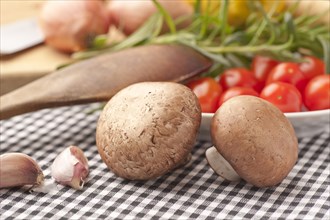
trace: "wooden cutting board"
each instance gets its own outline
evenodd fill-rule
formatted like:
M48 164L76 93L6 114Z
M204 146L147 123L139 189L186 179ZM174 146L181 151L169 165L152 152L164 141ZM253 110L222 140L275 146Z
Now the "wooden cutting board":
M0 56L0 93L1 95L21 86L46 74L56 69L59 65L67 63L71 60L69 55L61 53L43 44L42 44L10 56ZM13 22L26 18L37 17L43 1L39 0L30 0L26 1L20 0L1 0L0 4L1 25Z

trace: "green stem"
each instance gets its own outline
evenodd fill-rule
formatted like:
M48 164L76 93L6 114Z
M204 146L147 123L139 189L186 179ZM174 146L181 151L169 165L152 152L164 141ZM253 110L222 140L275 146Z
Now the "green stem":
M323 51L324 55L324 61L326 65L326 73L330 74L330 46L329 42L328 42L323 38L319 36L318 39L320 42L323 48L324 52Z
M281 45L269 45L249 46L236 46L216 47L203 47L203 49L209 52L214 53L253 53L267 51L280 51L286 49L287 49L291 46L293 41L293 37L291 35L287 43L285 43Z
M229 1L227 0L223 1L221 3L220 17L221 15L221 39L224 40L226 35L227 25L228 11Z
M255 2L255 4L256 6L262 14L264 19L262 21L260 25L252 39L249 44L249 45L253 45L257 42L261 35L264 31L268 24L272 34L270 39L269 42L272 42L274 37L275 37L274 35L275 33L273 25L269 18L272 17L277 7L278 2L277 4L276 2L275 6L273 5L269 13L269 15L266 13L263 7L259 1Z
M169 28L170 32L170 33L175 34L176 32L176 27L174 22L171 16L168 12L168 11L164 9L162 5L156 0L152 0L155 5L160 13L162 14L165 20L165 21Z

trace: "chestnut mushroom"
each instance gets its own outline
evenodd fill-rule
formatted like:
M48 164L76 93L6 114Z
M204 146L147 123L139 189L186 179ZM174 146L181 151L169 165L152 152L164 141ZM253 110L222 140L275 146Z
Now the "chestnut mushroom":
M227 101L218 109L213 118L211 124L211 135L214 146L206 151L206 157L211 167L222 177L229 180L237 180L241 178L247 182L259 187L267 187L276 185L284 179L292 169L296 162L298 157L298 142L292 125L282 112L272 104L258 97L242 95L232 98Z
M124 178L134 180L146 180L155 178L160 176L187 162L190 158L189 156L196 139L201 120L201 109L197 98L189 88L180 84L169 82L144 82L131 85L121 90L107 103L98 120L96 135L96 142L100 156L107 166L111 170L117 175Z

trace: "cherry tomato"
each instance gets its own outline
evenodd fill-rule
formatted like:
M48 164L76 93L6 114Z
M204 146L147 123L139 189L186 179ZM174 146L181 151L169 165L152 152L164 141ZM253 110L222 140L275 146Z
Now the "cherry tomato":
M202 112L209 113L213 113L217 110L218 106L218 101L222 92L222 88L215 79L206 77L202 78L189 82L187 85L196 95L198 98L201 106Z
M274 67L270 73L267 79L266 85L271 84L269 83L280 81L278 82L283 82L291 84L295 86L301 93L302 94L304 94L304 90L306 86L307 82L307 80L301 71L298 64L296 63L287 62L283 62Z
M307 109L310 110L316 110L329 109L330 107L330 75L319 75L321 76L317 76L310 81L309 82L306 87L305 92L304 99L304 103Z
M234 87L245 87L252 88L256 90L258 89L258 83L256 79L254 79L252 72L244 68L234 68L224 71L220 78L220 84L225 91L229 88Z
M253 59L251 67L253 74L255 79L264 86L266 82L268 76L270 72L275 66L279 64L279 61L273 59L268 57L260 56L255 56Z
M270 102L280 109L283 112L297 112L301 111L302 105L302 97L299 91L296 87L291 84L280 82L273 82L265 87L262 91L260 95L260 97Z
M232 87L225 91L221 96L219 100L219 107L226 101L231 98L236 96L243 95L247 95L256 96L258 97L259 95L255 90L251 88L241 87Z
M321 60L315 57L309 56L307 56L303 58L307 61L299 64L300 69L305 77L308 79L306 80L310 80L316 76L325 74L325 63Z

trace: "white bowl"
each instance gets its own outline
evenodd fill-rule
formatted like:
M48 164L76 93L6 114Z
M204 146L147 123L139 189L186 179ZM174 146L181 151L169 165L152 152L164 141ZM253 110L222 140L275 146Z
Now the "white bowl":
M324 131L330 131L330 109L326 110L311 111L301 112L289 113L285 113L285 115L290 121L294 127L296 134L298 138L309 137L313 136L320 133ZM202 120L200 129L199 134L199 140L211 141L210 131L210 127L212 118L214 114L212 113L202 113Z

